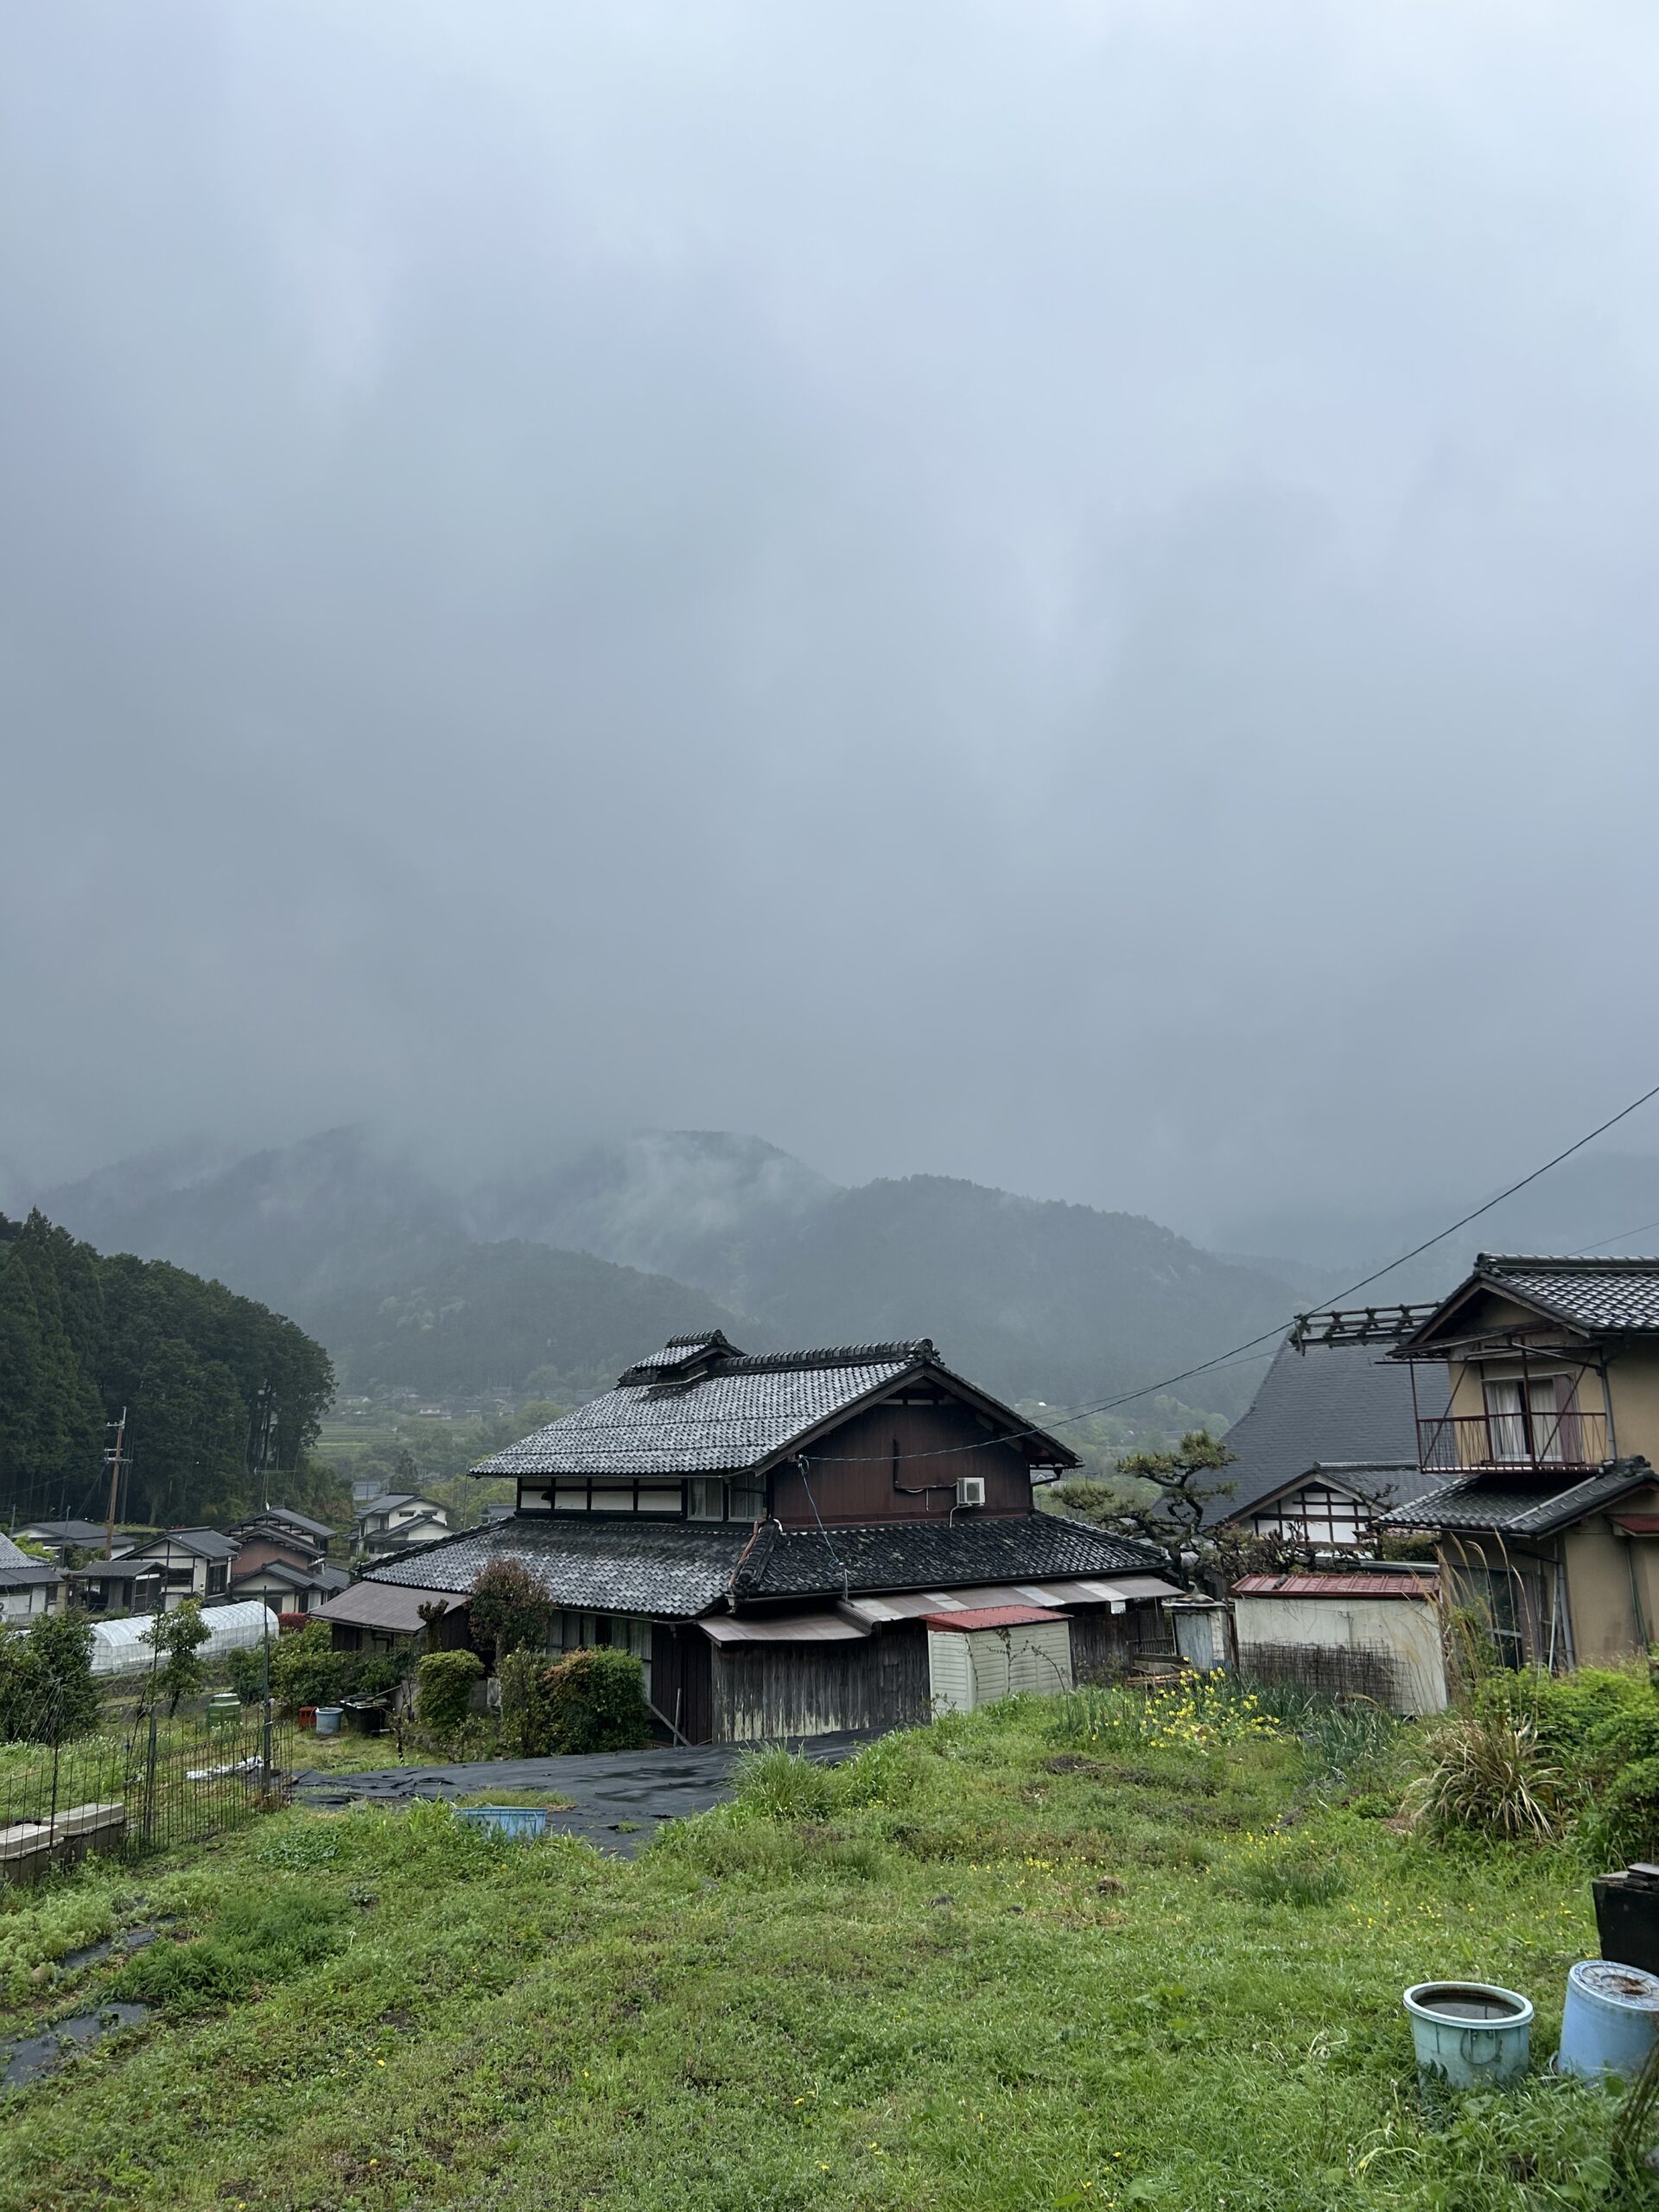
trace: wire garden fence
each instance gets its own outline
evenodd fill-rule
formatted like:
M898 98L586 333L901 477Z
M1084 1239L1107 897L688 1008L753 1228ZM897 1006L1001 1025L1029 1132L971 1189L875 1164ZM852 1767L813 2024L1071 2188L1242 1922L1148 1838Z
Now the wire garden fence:
M293 1726L269 1700L245 1707L228 1698L212 1701L207 1712L178 1718L140 1709L123 1725L74 1732L50 1709L38 1716L29 1741L0 1746L0 1884L26 1880L93 1852L131 1856L210 1838L284 1802L295 1763Z

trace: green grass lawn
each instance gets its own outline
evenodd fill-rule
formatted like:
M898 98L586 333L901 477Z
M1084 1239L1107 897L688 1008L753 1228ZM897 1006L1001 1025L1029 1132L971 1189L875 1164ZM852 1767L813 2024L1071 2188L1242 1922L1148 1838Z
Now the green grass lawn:
M442 1808L276 1815L186 1859L72 1876L0 1908L0 2036L118 1994L154 2003L152 2018L3 2107L0 2208L495 2208L505 2212L778 2212L847 2207L1015 2212L1052 2207L1166 2207L1169 2212L1324 2212L1338 2206L1468 2212L1659 2202L1609 2166L1613 2098L1538 2074L1514 2094L1423 2101L1416 2087L1401 1989L1429 1975L1476 1975L1522 1989L1539 2005L1535 2056L1553 2052L1567 1967L1596 1948L1586 1882L1561 1851L1439 1850L1389 1824L1395 1789L1362 1762L1338 1780L1296 1744L1249 1732L1224 1751L1103 1738L1082 1707L1027 1700L887 1740L834 1772L768 1758L737 1805L671 1829L635 1864L611 1862L567 1840L507 1845L468 1831ZM176 1915L166 1938L132 1962L54 1982L50 1958L115 1926Z

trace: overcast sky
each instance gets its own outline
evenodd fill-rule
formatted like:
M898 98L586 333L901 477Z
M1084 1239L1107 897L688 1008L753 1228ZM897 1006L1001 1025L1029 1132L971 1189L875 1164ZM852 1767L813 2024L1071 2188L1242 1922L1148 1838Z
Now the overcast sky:
M250 1145L374 1115L470 1154L641 1123L755 1130L843 1179L931 1169L1199 1224L1273 1199L1481 1194L1659 1077L1654 1007L1659 470L1659 16L1644 0L817 0L16 2L0 16L0 1179L61 1177L193 1129Z

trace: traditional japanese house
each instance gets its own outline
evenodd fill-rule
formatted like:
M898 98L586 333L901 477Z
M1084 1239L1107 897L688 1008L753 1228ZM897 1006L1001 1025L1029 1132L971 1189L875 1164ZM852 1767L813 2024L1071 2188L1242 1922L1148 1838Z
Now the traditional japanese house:
M1415 1405L1409 1371L1388 1357L1408 1331L1434 1309L1424 1305L1305 1315L1279 1348L1249 1406L1225 1434L1232 1459L1206 1511L1205 1523L1320 1552L1364 1553L1372 1547L1379 1515L1436 1485L1419 1467Z
M1457 1597L1480 1604L1507 1657L1558 1666L1611 1659L1645 1649L1659 1630L1659 1260L1479 1255L1471 1274L1406 1334L1388 1355L1409 1370L1417 1400L1418 1462L1428 1486L1382 1516L1384 1528L1427 1532L1435 1538L1444 1580Z
M686 1741L749 1740L919 1722L948 1694L930 1678L930 1619L937 1651L957 1656L957 1641L938 1634L943 1615L1044 1612L1064 1624L1043 1686L1102 1674L1168 1644L1159 1600L1178 1590L1158 1552L1038 1508L1033 1487L1077 1463L1067 1446L946 1367L929 1340L748 1357L716 1332L678 1338L623 1373L615 1389L480 1464L474 1474L516 1480L518 1509L509 1518L423 1547L416 1557L385 1563L321 1610L349 1643L404 1618L394 1593L450 1596L460 1607L485 1563L505 1556L524 1561L559 1608L553 1649L620 1644L641 1657L652 1703L665 1726ZM975 1620L974 1633L998 1633L995 1619Z

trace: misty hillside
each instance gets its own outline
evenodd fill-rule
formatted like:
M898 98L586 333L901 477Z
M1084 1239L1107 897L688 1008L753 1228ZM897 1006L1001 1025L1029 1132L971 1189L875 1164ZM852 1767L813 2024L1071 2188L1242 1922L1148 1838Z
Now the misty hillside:
M468 1199L468 1221L481 1236L522 1238L598 1255L616 1262L701 1284L736 1306L747 1304L756 1260L837 1193L837 1186L791 1155L758 1138L726 1132L659 1131L592 1147L556 1167L482 1186Z
M440 1400L494 1389L511 1396L581 1397L610 1387L620 1370L677 1333L715 1325L749 1349L771 1349L775 1340L759 1325L732 1312L704 1291L579 1253L515 1240L487 1243L456 1243L429 1261L417 1277L389 1294L382 1288L334 1293L307 1302L307 1323L333 1351L343 1389L357 1392L406 1386Z
M752 1348L930 1334L951 1362L1001 1395L1075 1405L1158 1378L1275 1325L1298 1300L1271 1273L1212 1255L1150 1221L925 1175L843 1190L762 1140L721 1132L663 1132L597 1146L539 1172L455 1195L355 1128L226 1162L199 1150L156 1156L49 1193L54 1215L102 1246L175 1260L282 1306L322 1338L351 1389L408 1387L436 1396L531 1389L563 1395L597 1388L666 1334L714 1320ZM1233 1411L1249 1383L1224 1374L1201 1402Z
M924 1325L950 1363L1007 1398L1039 1397L1073 1406L1144 1382L1277 1325L1294 1302L1283 1282L1218 1260L1146 1218L1009 1195L955 1179L917 1175L837 1193L778 1244L766 1268L757 1268L752 1298L756 1312L789 1339L904 1336ZM1237 1378L1218 1376L1200 1402L1230 1406Z

